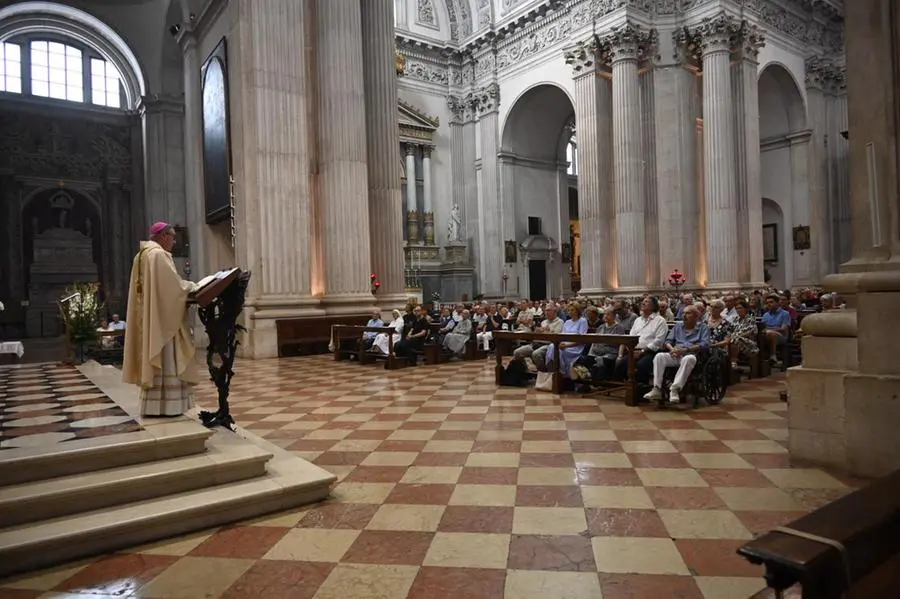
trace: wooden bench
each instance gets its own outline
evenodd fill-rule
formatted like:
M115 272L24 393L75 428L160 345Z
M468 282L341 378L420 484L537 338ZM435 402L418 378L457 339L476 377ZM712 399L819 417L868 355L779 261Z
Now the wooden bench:
M347 357L356 356L361 364L369 364L381 360L385 360L385 370L394 370L402 368L407 365L407 359L394 355L393 333L396 331L391 327L371 327L363 325L342 325L338 324L332 326L333 356L335 361L340 361ZM363 341L365 332L384 333L388 335L388 354L365 349ZM351 345L341 344L345 340L352 340L357 342Z
M635 375L636 362L634 350L639 340L638 336L618 335L587 334L583 335L556 333L495 331L493 335L495 343L495 383L500 386L504 367L502 359L516 341L532 342L539 341L551 343L572 342L579 344L591 345L596 343L612 345L624 345L626 349L627 363L627 375L625 381L604 381L599 390L604 396L622 392L625 405L636 406L638 401L637 383ZM563 388L563 373L558 369L556 358L548 364L548 370L553 373L552 393L560 393Z
M777 528L743 545L737 552L752 563L764 566L768 593L756 595L760 599L800 586L801 599L838 599L846 596L860 599L897 597L900 586L900 470L788 524L784 529ZM818 540L801 537L791 531L814 535ZM841 545L846 553L846 560L841 550L824 540Z
M334 316L282 319L276 320L276 328L278 351L279 357L294 355L307 355L328 353L328 347L331 337L331 326L336 324L364 326L370 317L365 315L355 316Z
M117 330L113 331L97 331L98 341L90 347L87 352L90 357L101 364L122 364L124 357L124 344L125 330ZM105 344L103 340L107 338L122 339L121 343Z
M424 357L425 364L438 364L446 362L452 358L453 354L445 351L438 340L438 332L441 328L440 323L431 323L429 335L428 339L423 347L422 353ZM484 359L486 355L483 349L478 346L476 334L474 327L465 346L461 359L466 361Z

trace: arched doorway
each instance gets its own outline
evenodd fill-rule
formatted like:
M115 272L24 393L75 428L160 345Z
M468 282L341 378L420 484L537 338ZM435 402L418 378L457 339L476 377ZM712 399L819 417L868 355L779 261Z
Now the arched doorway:
M810 136L806 126L806 115L803 97L791 73L782 65L773 62L761 72L759 79L760 150L761 154L760 187L763 203L763 256L754 256L753 260L762 260L776 287L784 289L800 284L811 284L814 271L811 253L806 250L794 250L793 233L795 227L809 226L812 217L808 178L808 169ZM771 245L774 238L777 245L774 251Z
M572 293L573 267L580 263L576 243L579 236L577 190L577 143L575 139L574 106L567 93L560 87L550 84L540 84L527 90L514 102L505 122L501 139L500 161L503 233L506 243L514 242L517 248L517 263L507 262L506 267L509 277L507 295L527 296L531 299L543 299ZM540 283L541 277L545 280L543 294Z

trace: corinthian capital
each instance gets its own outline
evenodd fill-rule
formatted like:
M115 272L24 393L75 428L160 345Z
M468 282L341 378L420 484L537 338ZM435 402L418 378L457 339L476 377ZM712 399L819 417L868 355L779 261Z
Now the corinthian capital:
M564 52L565 62L572 68L574 78L592 72L596 65L597 61L597 45L595 39L579 42L565 49Z
M760 49L765 45L765 34L755 25L745 20L740 23L738 32L736 36L736 49L746 58L755 60L758 57Z
M601 48L597 48L609 63L614 63L625 60L632 60L639 61L651 55L655 50L658 39L655 30L645 31L628 20L621 26L612 28L610 33L600 41Z
M466 105L464 99L458 96L452 95L448 95L446 99L451 114L450 123L459 123L464 122Z
M699 39L700 49L703 56L711 53L724 52L730 52L740 32L740 24L734 17L722 12L715 16L703 19L696 29Z
M845 69L831 60L817 56L813 56L806 59L805 68L805 84L808 89L816 89L831 93L836 93L842 91L845 87Z
M490 83L476 93L479 115L485 114L490 112L495 111L499 108L500 100L500 88L498 83Z

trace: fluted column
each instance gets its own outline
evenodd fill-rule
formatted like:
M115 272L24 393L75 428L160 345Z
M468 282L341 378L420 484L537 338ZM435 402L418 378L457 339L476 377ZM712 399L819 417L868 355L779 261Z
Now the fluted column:
M155 95L142 97L138 109L142 119L143 139L144 207L145 220L150 223L163 220L181 225L187 225L187 217L184 196L184 150L183 118L184 106L181 98Z
M324 304L330 313L355 312L372 303L369 275L371 271L368 196L367 152L366 144L360 142L359 135L366 130L360 1L356 0L316 0L318 103L319 188L320 234L323 240Z
M848 102L846 86L846 74L841 68L836 74L832 89L833 93L828 105L829 139L828 149L830 169L830 195L831 217L835 233L833 254L836 260L835 273L841 264L852 258L852 232L850 186L850 142L842 136L849 128Z
M478 222L482 248L479 266L480 290L486 297L502 297L503 239L500 238L502 229L500 204L498 152L499 144L499 116L500 90L498 84L492 83L478 91L478 121L481 149L481 170L477 180L480 203L483 209Z
M187 223L190 239L190 261L195 272L206 273L209 267L206 258L206 238L203 150L203 126L201 72L201 60L196 36L191 23L185 21L177 39L183 51L184 103L183 149L184 155L184 195Z
M431 246L435 245L434 216L432 201L431 157L432 147L426 145L423 149L423 233L422 237L425 245Z
M406 148L406 212L407 240L408 244L419 243L418 215L416 175L416 155L415 157L416 146L407 143Z
M378 295L379 304L385 307L402 304L404 296L403 205L396 155L399 144L394 29L394 0L359 0L361 14L366 120L366 142L368 162L368 204L372 271L377 274L381 286Z
M462 212L464 216L463 222L464 240L468 241L470 254L469 255L470 265L480 265L480 256L483 251L479 230L478 186L475 165L477 152L477 139L476 102L473 94L469 93L462 99L463 103L462 147L461 152L463 162L464 182L463 186L464 200Z
M450 133L450 161L451 183L451 206L459 206L460 214L460 239L464 244L468 240L466 200L466 180L470 178L467 174L467 168L465 136L465 118L464 100L458 96L451 95L447 97L447 102L450 113L449 127Z
M642 153L644 157L643 182L645 189L645 261L647 285L651 288L659 288L663 283L660 267L660 227L657 182L655 100L655 80L656 72L655 68L651 68L639 76L641 108Z
M647 40L637 27L627 23L607 37L612 67L613 164L615 182L616 230L616 252L619 290L644 290L647 284L645 234L646 189L644 183L644 159L642 153L641 99L638 70L638 61Z
M737 281L746 286L758 287L764 284L762 228L761 169L759 125L758 82L758 54L765 42L762 32L754 25L743 21L735 38L735 58L732 62L732 84L734 105L737 215L736 257L737 263Z
M612 119L611 83L597 62L596 47L592 41L574 45L565 51L566 62L573 68L575 96L575 118L578 140L578 159L579 215L581 235L581 273L582 287L580 294L588 296L600 295L613 289L615 283L616 251L614 221L608 218L614 203L612 195L612 150L611 141Z
M707 287L735 287L738 281L737 260L735 249L737 234L737 217L733 96L731 84L730 61L732 42L736 26L732 19L723 14L705 21L700 27L703 75L703 89L705 204L705 224L707 244Z

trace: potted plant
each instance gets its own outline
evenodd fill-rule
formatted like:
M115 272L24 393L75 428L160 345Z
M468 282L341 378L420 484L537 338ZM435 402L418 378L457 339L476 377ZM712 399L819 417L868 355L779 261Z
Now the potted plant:
M60 305L70 342L75 351L77 363L82 363L85 359L86 348L97 341L98 337L97 329L100 323L100 315L103 307L98 296L98 285L94 283L75 283L66 289L64 297L60 301Z

